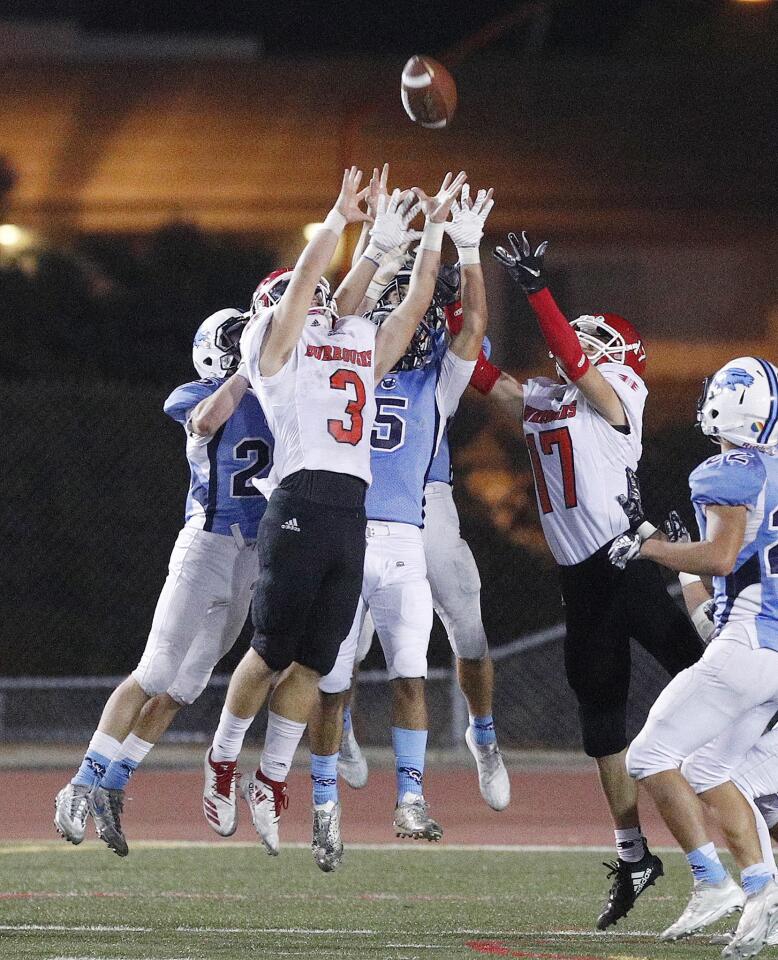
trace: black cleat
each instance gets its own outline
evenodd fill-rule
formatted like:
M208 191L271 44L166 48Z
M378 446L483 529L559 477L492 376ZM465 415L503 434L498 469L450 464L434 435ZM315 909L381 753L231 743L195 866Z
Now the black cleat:
M661 859L653 854L646 847L646 853L640 861L631 863L619 859L615 861L602 863L609 869L608 878L614 877L609 893L607 903L597 920L596 925L597 930L604 930L615 924L631 910L638 896L648 887L654 884L657 878L663 876L663 865Z

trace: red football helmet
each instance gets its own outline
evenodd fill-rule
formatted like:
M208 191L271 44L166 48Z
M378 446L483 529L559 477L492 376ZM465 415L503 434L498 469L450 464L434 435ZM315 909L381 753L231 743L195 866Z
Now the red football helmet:
M620 363L631 367L639 376L643 377L646 365L646 352L640 335L631 323L619 315L610 312L597 315L583 315L570 322L592 365L608 362Z
M292 268L280 268L267 275L260 283L253 294L250 311L253 318L260 310L270 307L278 303L287 288L292 276ZM321 277L315 291L314 302L308 312L323 316L332 326L338 319L336 302L332 296L329 283L325 277Z

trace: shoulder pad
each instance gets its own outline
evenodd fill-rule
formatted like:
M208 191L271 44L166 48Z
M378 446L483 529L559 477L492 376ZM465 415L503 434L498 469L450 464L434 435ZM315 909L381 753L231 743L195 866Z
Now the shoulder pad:
M713 456L698 466L692 473L689 480L692 500L701 503L754 506L764 485L766 478L764 465L758 452L744 449L737 449Z

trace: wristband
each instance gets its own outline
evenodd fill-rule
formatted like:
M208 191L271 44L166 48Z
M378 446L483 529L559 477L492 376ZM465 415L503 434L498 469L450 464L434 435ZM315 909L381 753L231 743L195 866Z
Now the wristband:
M644 520L637 528L636 532L643 542L653 536L657 532L657 528L647 520Z
M370 261L379 267L386 251L381 250L377 245L372 242L370 242L363 252L362 257Z
M248 365L245 360L241 360L235 372L235 376L240 376L250 384L250 378L248 370Z
M347 223L347 219L335 209L332 209L327 215L322 225L323 228L331 231L338 235L342 233Z
M697 575L684 572L678 572L678 579L682 587L686 586L693 583L701 581L701 577Z
M419 246L422 249L426 249L437 252L441 252L443 236L445 229L445 223L436 223L427 219Z
M469 382L471 386L479 392L485 395L490 393L500 376L502 372L500 368L490 362L485 356L482 351L477 360L475 368Z
M380 298L386 286L386 285L379 281L372 280L368 286L364 296L371 301L377 302Z
M478 246L471 247L457 248L458 257L460 265L464 266L480 264L480 251Z

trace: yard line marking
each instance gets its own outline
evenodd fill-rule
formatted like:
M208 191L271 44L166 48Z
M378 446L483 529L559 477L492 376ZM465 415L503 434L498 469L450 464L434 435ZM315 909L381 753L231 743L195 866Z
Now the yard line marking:
M0 931L17 932L105 932L154 932L153 928L145 927L97 925L27 924L0 924Z

